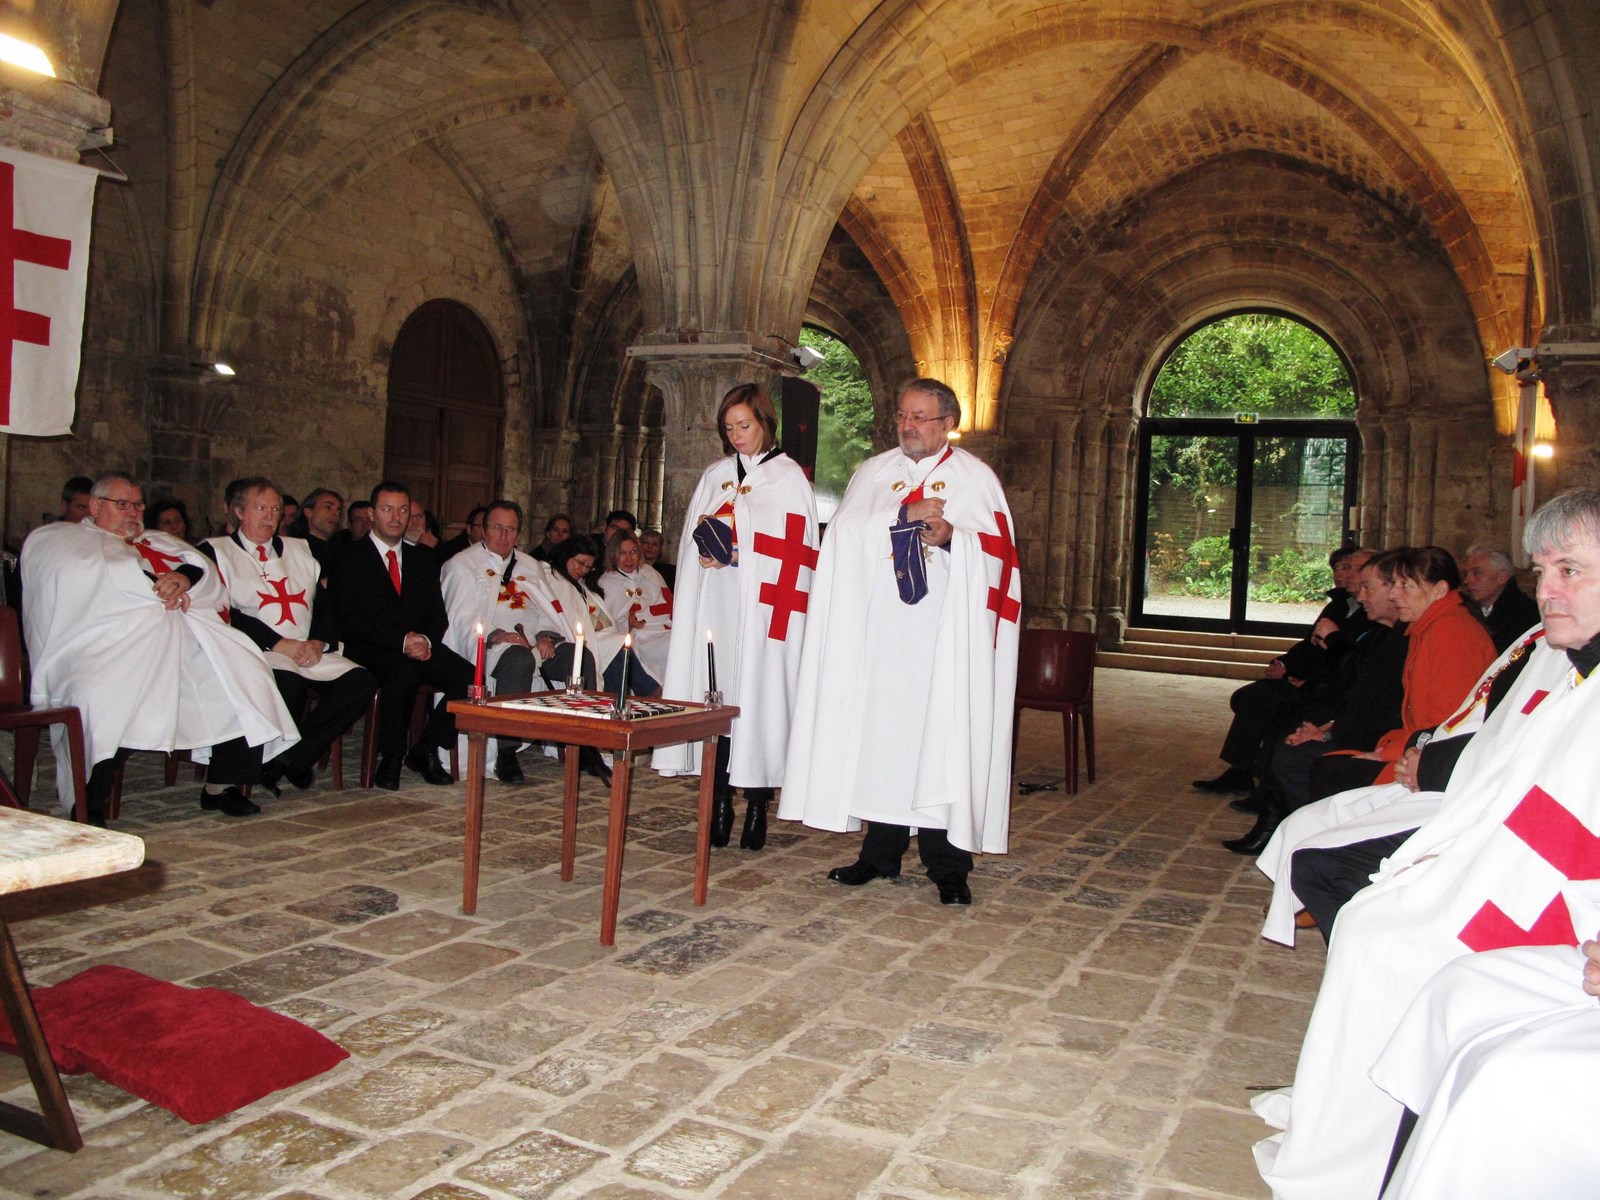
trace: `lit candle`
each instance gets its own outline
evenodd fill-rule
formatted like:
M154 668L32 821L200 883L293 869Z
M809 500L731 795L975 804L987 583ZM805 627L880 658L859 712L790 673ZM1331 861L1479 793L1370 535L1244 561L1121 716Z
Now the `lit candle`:
M574 656L570 686L574 688L581 686L581 675L585 641L582 623L578 623L575 627L576 641L576 651Z
M485 676L486 640L483 626L480 621L476 626L476 644L477 650L476 657L475 686L481 689L484 685Z
M712 631L708 628L707 633L708 691L713 692L717 691L715 656L714 649L714 643Z
M629 689L629 680L633 641L631 632L624 638L623 657L617 707L618 714L625 716Z

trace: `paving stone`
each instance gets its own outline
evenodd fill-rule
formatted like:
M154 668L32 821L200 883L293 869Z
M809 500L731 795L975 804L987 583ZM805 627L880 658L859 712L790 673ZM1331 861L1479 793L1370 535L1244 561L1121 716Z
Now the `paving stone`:
M997 1034L944 1023L924 1022L916 1025L889 1047L891 1051L937 1062L972 1064L982 1059L1000 1041Z
M340 1031L337 1041L354 1055L372 1057L394 1047L406 1044L426 1034L450 1024L453 1020L446 1012L424 1007L404 1007L363 1020Z
M1136 1162L1115 1156L1089 1150L1071 1150L1066 1156L1051 1182L1040 1194L1042 1200L1136 1200L1140 1195L1138 1182L1139 1167Z
M627 1169L634 1175L684 1189L703 1191L719 1178L759 1151L762 1143L751 1137L695 1121L681 1121L631 1155L627 1161Z
M287 906L287 911L338 925L355 925L397 911L399 900L397 894L385 888L364 884L356 884L342 887L313 898Z
M570 1180L582 1174L603 1157L600 1153L546 1133L534 1131L491 1151L457 1172L461 1178L493 1188L524 1200L541 1200Z
M291 1183L303 1182L308 1174L338 1157L360 1142L355 1136L288 1112L272 1114L206 1141L148 1171L133 1174L131 1181L169 1197L204 1197L208 1200L252 1200Z
M536 1011L519 1005L505 1005L492 1011L452 1036L438 1040L437 1046L442 1051L504 1066L510 1066L545 1053L563 1041L582 1032L586 1026L576 1021L558 1019L545 1012Z
M339 943L372 953L400 956L410 955L461 935L478 932L481 927L478 922L426 911L412 911L370 921L337 937Z
M1009 1179L1003 1174L950 1161L916 1156L896 1163L889 1172L888 1181L891 1186L905 1189L909 1192L965 1200L1018 1200L1025 1195L1025 1186L1022 1180Z
M658 939L621 958L620 964L639 970L675 976L688 975L728 956L750 939L768 927L731 918L716 917L696 922L688 931Z
M353 1081L310 1096L303 1101L306 1106L375 1129L391 1129L436 1108L491 1076L488 1070L428 1052L416 1050L370 1070Z
M519 954L518 950L474 941L455 942L393 964L392 969L400 974L414 977L432 983L445 983L458 981L516 958Z
M943 1130L919 1143L916 1150L919 1156L949 1161L1009 1176L1015 1175L1046 1155L1059 1135L1060 1131L1042 1123L1019 1119L1013 1115L1001 1117L971 1113L955 1113Z
M193 980L195 986L224 988L236 992L257 1003L267 1003L295 993L309 991L379 965L382 961L373 956L331 945L307 945L259 958L228 969L217 971Z
M597 1075L605 1072L596 1062L564 1054L554 1054L536 1062L533 1067L513 1077L515 1083L557 1096L570 1096L586 1088Z
M712 1098L705 1111L733 1123L767 1131L775 1130L791 1123L814 1104L841 1076L838 1069L787 1057L779 1056L752 1067Z
M1242 1196L1264 1196L1266 1191L1250 1157L1238 1154L1236 1149L1241 1141L1258 1140L1268 1132L1259 1119L1250 1114L1203 1107L1195 1107L1184 1111L1156 1169L1156 1177L1179 1184L1214 1189Z
M326 1177L332 1183L362 1194L384 1197L393 1196L420 1179L462 1156L474 1147L468 1141L427 1133L418 1132L398 1135L329 1170Z
M816 1134L795 1134L764 1153L718 1195L724 1200L771 1200L775 1197L803 1197L807 1200L853 1200L871 1194L869 1187L886 1169L892 1153L880 1146Z
M961 1080L962 1073L948 1065L888 1054L875 1060L850 1083L840 1095L826 1104L823 1111L844 1124L865 1129L905 1135L919 1131L942 1094Z
M779 1042L800 1026L807 1014L806 1008L800 1004L778 1000L763 1000L739 1007L718 1020L681 1037L678 1042L682 1047L699 1049L714 1057L733 1058L747 1058Z
M666 1054L655 1060L637 1065L618 1080L607 1083L603 1089L593 1091L545 1118L544 1126L597 1145L613 1148L624 1147L670 1116L677 1109L689 1107L713 1080L712 1069L688 1057Z

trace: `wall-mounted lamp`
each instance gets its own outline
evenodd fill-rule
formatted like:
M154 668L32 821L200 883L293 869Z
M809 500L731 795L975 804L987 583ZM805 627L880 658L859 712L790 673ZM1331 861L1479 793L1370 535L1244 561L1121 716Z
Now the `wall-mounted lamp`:
M1530 452L1532 457L1540 459L1553 459L1556 450L1551 442L1541 440L1534 443Z
M790 355L800 367L803 372L824 361L825 355L812 347L797 346L790 351Z
M226 378L231 378L236 375L236 371L226 362L219 361L211 364L211 370L217 375Z
M33 44L5 34L0 34L0 60L20 68L46 77L55 78L56 73L48 57L42 49Z

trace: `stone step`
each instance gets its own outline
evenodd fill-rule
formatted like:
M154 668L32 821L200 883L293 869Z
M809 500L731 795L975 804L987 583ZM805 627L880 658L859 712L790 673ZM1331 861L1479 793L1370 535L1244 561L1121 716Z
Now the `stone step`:
M1101 651L1096 658L1098 667L1194 676L1248 680L1261 678L1263 665L1256 662L1226 661L1178 656Z
M1258 671L1279 654L1281 650L1230 647L1223 645L1189 645L1140 640L1124 642L1119 648L1120 653L1160 658L1176 658L1252 664Z
M1158 643L1170 646L1183 646L1232 647L1241 649L1270 651L1275 655L1283 652L1296 642L1298 638L1232 633L1220 633L1186 630L1175 630L1133 626L1126 631L1127 641L1145 643Z

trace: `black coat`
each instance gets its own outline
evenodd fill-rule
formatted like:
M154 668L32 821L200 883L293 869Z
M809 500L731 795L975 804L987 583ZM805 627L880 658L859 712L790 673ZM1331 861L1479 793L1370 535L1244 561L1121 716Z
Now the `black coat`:
M338 626L349 655L357 661L370 661L375 654L383 652L401 653L406 633L415 632L425 635L435 646L440 646L449 622L440 585L439 564L431 548L403 543L395 549L400 553L402 592L396 595L384 560L370 536L347 545L340 554L328 591L334 603Z
M1520 590L1515 579L1511 577L1487 615L1483 616L1478 606L1468 600L1467 605L1482 620L1490 635L1497 653L1503 653L1524 633L1541 620L1536 600Z

